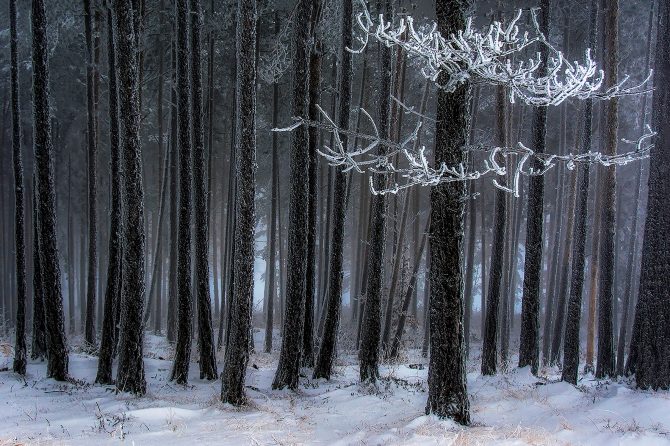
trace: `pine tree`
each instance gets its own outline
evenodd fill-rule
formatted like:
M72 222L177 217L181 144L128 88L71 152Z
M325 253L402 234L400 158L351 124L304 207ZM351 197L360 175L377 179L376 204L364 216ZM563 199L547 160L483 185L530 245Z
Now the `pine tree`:
M179 201L178 178L177 126L177 104L176 81L176 54L175 43L173 40L171 44L172 72L171 78L170 115L170 138L169 143L170 157L170 235L169 258L168 302L167 317L167 341L172 342L176 341L177 299L177 272L178 240L178 205Z
M286 304L281 352L272 388L281 389L287 386L291 389L297 389L299 369L302 351L304 325L307 246L307 238L304 231L307 226L309 192L305 169L308 157L308 129L302 125L292 134L290 167L291 175L289 218L288 253L287 259L288 271L286 293ZM308 116L310 25L313 2L309 0L300 0L296 11L295 22L301 26L295 26L295 52L293 64L295 70L294 79L292 112L293 116Z
M430 353L428 377L428 400L425 413L452 418L457 422L467 426L470 422L469 403L467 392L465 357L465 335L463 329L464 307L464 286L462 273L463 257L465 186L462 182L440 184L431 189L431 207L434 211L429 234L430 270L429 276L430 286L429 318L430 328ZM452 94L440 89L437 98L437 122L435 138L435 164L454 165L465 162L466 156L462 149L468 141L470 115L471 85L465 81ZM443 35L451 35L465 28L467 12L470 6L469 0L441 0L436 3L437 29ZM437 83L446 84L448 74L441 72Z
M83 0L84 9L85 34L87 53L87 113L88 125L87 129L88 190L88 273L86 302L85 341L91 345L95 345L96 340L95 323L96 297L97 269L97 211L96 207L97 181L96 159L97 155L97 142L95 117L96 113L94 92L95 86L94 47L93 38L93 11L92 0Z
M25 375L26 371L27 356L25 323L26 291L25 231L24 226L24 182L23 163L21 149L21 131L19 97L17 25L17 9L16 0L9 0L10 28L10 51L11 65L10 69L13 159L15 192L15 239L17 302L15 348L13 366L13 371L21 375Z
M32 38L33 98L33 113L35 164L38 179L39 231L39 240L41 271L43 287L43 296L48 364L46 375L60 381L67 379L69 359L64 328L63 304L60 265L56 234L55 189L53 151L50 112L47 22L44 0L32 0L31 22L33 34Z
M543 208L544 180L543 176L533 176L529 179L528 202L528 209L525 245L526 249L524 271L521 322L519 367L531 366L532 373L536 374L539 366L539 300L542 265L543 235ZM532 146L536 152L544 152L546 147L547 107L536 107L533 112L532 127ZM549 35L549 28L550 0L540 0L540 31L545 35ZM540 52L542 66L539 71L540 76L547 72L547 49L543 48ZM533 167L539 168L536 161Z
M379 377L378 365L381 336L381 301L383 274L383 263L386 240L385 228L386 220L387 203L384 195L378 194L372 197L370 207L371 216L368 236L367 271L364 306L361 312L361 326L359 358L360 379L364 382L368 381L374 383ZM390 139L390 103L392 70L391 66L392 58L391 49L383 45L380 52L379 117L379 126L380 136L385 140ZM374 174L372 179L374 188L378 191L384 189L385 179L382 174ZM387 20L391 20L393 16L393 1L385 0L382 5ZM378 150L378 155L383 155L386 151L386 147L380 143Z
M178 384L187 384L191 349L192 327L192 312L193 304L192 300L191 253L191 223L192 205L191 201L192 173L191 120L189 69L189 13L187 0L176 0L176 25L177 51L176 55L177 85L177 138L179 162L179 214L177 242L178 246L177 269L177 342L170 380L175 380Z
M670 178L667 174L670 164L670 129L666 124L670 118L670 92L664 86L670 82L670 47L667 41L670 30L670 4L661 0L658 4L657 21L657 39L656 43L654 91L652 106L652 127L659 132L650 156L649 186L647 214L643 240L640 285L627 367L628 371L635 374L636 384L639 388L666 389L670 386L670 343L667 338L670 331L670 253L667 248L670 244L670 209L667 205L667 198L670 193Z
M119 93L119 106L121 150L123 178L123 227L122 294L119 319L119 355L116 385L119 390L141 395L146 393L143 357L143 328L142 317L144 313L145 293L145 267L144 194L142 180L141 149L139 135L140 128L138 40L135 30L134 15L131 0L114 0L115 24L115 38L117 61Z
M44 307L44 289L42 273L41 253L39 235L39 211L37 199L38 188L35 174L33 177L32 200L33 230L33 304L31 358L44 360L47 354L46 333Z
M499 323L499 309L503 284L503 268L506 239L505 235L507 223L507 193L498 187L495 197L495 219L493 233L491 260L487 301L486 323L484 329L481 371L483 375L493 375L497 372ZM505 123L506 105L506 98L503 86L497 86L496 105L498 107L496 131L496 144L503 147L506 143L506 127Z
M197 307L198 311L198 336L200 375L201 379L215 380L218 376L214 347L212 324L211 301L209 286L208 239L209 224L207 203L208 195L206 190L204 144L202 76L201 64L201 30L203 19L203 13L200 0L190 0L191 26L191 54L192 114L194 177L195 218L195 252Z
M330 256L328 301L323 304L327 306L323 333L313 377L330 379L335 358L335 349L341 315L343 270L344 233L347 201L346 194L347 177L342 168L336 166L334 174L334 190L333 227ZM351 53L348 49L352 47L352 23L353 7L352 0L344 0L340 3L342 7L341 18L341 41L339 61L338 85L339 97L338 127L344 131L348 130L350 117L353 67ZM345 151L347 149L348 139L346 134L340 136Z
M104 309L97 375L96 382L102 384L113 384L112 364L115 351L115 328L119 322L116 317L121 303L121 288L122 236L123 232L122 219L122 205L121 150L119 138L118 94L113 19L112 11L110 8L107 13L108 31L108 68L110 146L111 162L111 198L110 231L107 283L105 292Z
M616 221L616 171L614 166L607 166L605 170L603 183L602 212L602 227L600 247L600 264L598 306L598 348L596 370L596 378L603 378L615 375L615 354L613 321L614 317L613 308L613 302L615 298L614 285ZM608 89L618 84L618 26L619 0L607 0L606 4L604 34L605 41L604 60L605 84ZM611 155L615 155L617 150L618 114L618 97L608 101L606 109L606 125L604 139L604 153Z
M254 197L255 193L256 133L255 119L256 115L256 42L257 11L255 0L238 0L236 40L237 49L236 122L236 145L237 159L236 166L237 188L235 236L234 263L235 276L230 308L232 312L229 318L228 340L222 378L221 401L235 405L243 405L246 401L244 386L247 363L248 363L252 305L253 279L255 211Z

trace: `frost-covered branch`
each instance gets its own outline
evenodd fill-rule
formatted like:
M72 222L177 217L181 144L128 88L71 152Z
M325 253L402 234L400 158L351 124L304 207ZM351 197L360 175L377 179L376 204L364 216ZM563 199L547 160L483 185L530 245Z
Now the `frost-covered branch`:
M396 193L402 190L416 185L433 186L444 183L473 180L490 177L494 186L511 193L518 197L521 175L542 175L558 164L564 164L570 171L580 164L600 164L604 166L624 165L647 157L652 146L650 139L656 134L650 129L636 141L623 140L624 143L635 146L632 150L620 154L606 155L600 152L572 153L557 155L537 152L520 142L515 147L489 147L482 145L465 146L463 150L473 153L480 152L486 155L478 166L468 166L464 164L432 166L428 159L425 146L418 147L417 140L423 121L419 121L413 131L400 142L381 139L374 120L366 110L360 109L361 113L368 121L373 132L369 134L340 129L331 118L322 108L318 107L322 117L322 122L296 118L294 124L288 127L274 130L280 132L291 131L302 125L313 126L333 134L334 147L325 146L319 153L333 166L342 167L344 171L354 170L359 173L370 172L384 175L391 179L383 190L375 190L371 181L370 186L374 194ZM341 135L356 137L362 144L358 147L345 148L341 140ZM507 176L509 186L499 183L496 177ZM382 144L386 149L385 155L380 155L374 149ZM535 170L531 165L541 166Z
M363 34L358 38L362 45L359 49L349 49L356 54L362 52L371 38L385 45L399 47L423 64L422 75L437 84L440 73L448 74L446 83L438 86L451 91L467 80L508 87L511 103L518 98L528 105L543 106L558 105L570 98L587 99L604 99L642 93L652 73L639 85L630 86L628 77L609 89L603 90L604 75L592 58L590 50L586 50L584 61L569 63L561 52L552 45L539 29L536 9L530 10L532 27L530 31L520 32L519 23L522 16L522 10L507 24L495 20L484 32L474 29L472 18L468 19L465 29L449 36L443 36L437 29L437 25L416 27L411 16L401 17L397 25L380 15L377 24L373 21L367 8L363 7L362 12L357 15L357 22ZM541 69L543 64L539 52L532 58L523 60L523 52L533 45L542 45L549 53L546 74Z

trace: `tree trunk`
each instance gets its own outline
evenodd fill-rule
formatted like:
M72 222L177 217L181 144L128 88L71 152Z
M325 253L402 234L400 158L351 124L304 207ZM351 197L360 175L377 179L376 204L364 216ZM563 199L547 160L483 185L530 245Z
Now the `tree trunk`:
M303 345L305 302L307 239L305 232L308 222L308 208L309 194L306 169L309 157L308 140L308 131L305 126L301 126L292 133L290 169L291 173L288 248L287 264L288 268L285 316L281 351L279 361L272 388L281 389L288 386L291 390L297 388L300 363ZM308 116L310 23L312 16L312 1L301 0L296 9L296 23L303 24L295 28L295 40L293 100L292 116Z
M178 204L179 200L178 183L178 166L177 135L177 103L176 80L176 46L173 40L171 46L172 70L172 74L170 106L170 141L169 139L170 153L170 230L169 265L168 298L167 321L167 340L172 343L176 340L177 308L177 285L178 241Z
M614 318L613 309L613 302L615 298L614 281L615 255L616 219L616 171L614 166L607 166L603 180L602 225L600 248L600 264L598 306L598 351L596 373L596 378L602 378L614 376L615 372L615 355L613 322ZM619 61L618 52L618 26L619 0L607 0L606 5L604 33L605 41L604 61L605 81L606 88L610 88L618 84L618 65ZM618 98L609 99L606 106L607 120L604 138L604 152L609 155L615 155L617 151L618 111Z
M110 8L108 12L108 63L110 141L111 167L111 193L110 235L108 259L108 271L104 305L104 317L102 321L102 329L96 382L103 384L113 384L112 365L116 342L115 329L119 321L116 316L121 303L121 284L122 241L121 237L123 229L122 222L122 198L121 159L119 133L118 91L116 72L116 60L112 12Z
M368 381L374 383L379 378L379 349L381 330L381 304L382 284L384 276L383 265L386 240L385 228L387 207L385 196L378 193L371 198L371 215L367 264L367 276L365 305L362 313L361 344L359 352L360 370L360 379L364 382ZM379 129L382 140L390 140L390 113L391 109L390 98L392 90L392 53L389 47L382 45L380 52ZM375 190L381 190L385 188L386 179L380 174L373 174L373 183ZM393 2L389 0L384 0L383 5L386 20L391 20L393 16ZM381 143L378 149L378 155L385 155L387 148Z
M537 374L539 363L539 299L542 265L543 233L543 208L544 180L543 176L532 176L529 181L526 239L526 247L522 304L519 367L531 366L532 373ZM532 148L537 152L544 152L546 147L547 110L544 106L534 109L532 128ZM545 35L549 35L549 16L550 0L540 0L540 31ZM545 75L547 71L547 49L540 50L541 64L539 75ZM532 166L537 169L538 165Z
M495 216L492 245L492 249L487 302L486 320L483 339L481 371L482 375L493 375L497 373L499 325L499 310L501 295L501 289L503 285L503 265L504 261L507 219L507 192L496 187L495 198ZM497 119L496 128L496 144L503 148L506 144L506 126L505 122L506 106L506 97L504 87L498 86L496 92ZM506 186L506 182L501 185Z
M97 173L96 168L97 146L95 110L95 76L93 30L93 20L94 8L91 4L91 0L84 0L84 11L85 33L87 52L87 107L88 125L87 129L88 145L88 255L88 272L86 306L86 316L84 336L87 343L94 346L96 342L95 322L96 302L97 258Z
M141 396L146 392L143 358L143 330L142 317L144 313L145 291L145 266L144 197L142 180L141 151L140 141L139 70L137 57L138 43L134 28L131 0L114 0L116 32L116 49L119 80L119 109L122 149L124 229L122 274L123 279L119 335L119 357L116 387L121 391L128 391Z
M10 0L9 4L10 24L10 52L11 64L10 68L11 86L12 134L15 200L15 246L17 307L16 312L16 328L13 371L21 375L25 375L27 359L26 334L25 326L26 320L25 314L26 298L26 267L25 254L24 203L24 180L23 163L21 149L21 131L19 93L18 65L17 12L16 0Z
M667 205L667 198L670 193L670 177L667 173L670 166L670 129L667 125L670 113L670 97L668 90L662 87L670 82L670 46L666 43L670 32L670 5L666 2L659 2L654 84L658 87L653 95L653 127L659 132L650 156L649 187L647 216L643 241L640 286L627 369L634 374L638 388L667 389L670 385L670 344L667 337L670 332L670 253L667 248L670 244L670 210Z
M57 246L54 165L54 153L51 136L47 29L46 13L44 0L33 0L31 17L32 31L33 104L35 164L38 179L39 227L39 238L42 280L45 285L43 289L47 352L48 361L47 376L62 381L67 379L69 359L64 327L63 303L59 255Z
M250 330L252 313L255 211L254 197L255 192L256 134L255 118L256 112L256 34L257 16L255 0L238 0L236 41L237 45L237 95L236 107L237 161L236 166L237 188L234 260L234 278L229 333L229 340L222 377L221 399L223 403L238 405L245 403L244 383L249 354Z
M429 236L431 264L430 279L430 354L428 378L428 400L425 413L451 418L463 425L470 424L469 402L467 394L465 355L465 344L463 328L464 306L462 266L463 262L462 254L464 233L465 184L459 182L434 186L431 191L432 222ZM470 119L469 111L471 96L471 85L465 81L452 94L440 89L437 101L437 123L435 138L435 164L457 165L466 161L466 156L462 149L467 144ZM470 6L470 1L444 0L436 3L438 31L443 35L450 35L464 29L466 24L466 14ZM445 85L447 73L442 72L437 82Z
M46 333L44 307L44 287L42 273L41 253L39 235L39 230L40 226L39 217L39 211L37 199L37 189L36 178L34 174L33 178L32 197L33 231L33 317L31 353L31 359L39 359L43 361L47 354Z

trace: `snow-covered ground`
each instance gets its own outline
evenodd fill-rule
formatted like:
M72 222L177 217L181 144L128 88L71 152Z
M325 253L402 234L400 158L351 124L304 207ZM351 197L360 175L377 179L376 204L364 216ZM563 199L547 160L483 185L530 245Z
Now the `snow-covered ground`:
M382 381L375 387L358 385L356 356L343 354L338 363L337 374L331 382L302 378L299 392L270 390L277 359L275 354L256 353L251 359L247 379L247 391L251 401L249 407L238 409L219 403L220 381L210 382L198 379L198 364L192 362L190 384L185 387L168 382L170 349L162 337L147 336L145 362L148 393L141 398L115 393L112 387L93 384L98 358L72 349L70 360L71 382L59 383L45 377L45 363L30 362L25 380L10 371L0 371L0 444L117 444L121 442L134 445L279 444L416 444L476 445L480 444L531 445L547 444L646 445L670 445L670 392L638 392L624 382L598 382L589 377L583 379L579 388L556 381L556 370L549 370L547 379L534 378L527 369L515 369L493 378L479 375L478 351L473 351L468 379L473 425L467 428L423 414L426 397L426 360L413 351L403 364L382 367ZM11 367L11 346L0 344L0 368Z

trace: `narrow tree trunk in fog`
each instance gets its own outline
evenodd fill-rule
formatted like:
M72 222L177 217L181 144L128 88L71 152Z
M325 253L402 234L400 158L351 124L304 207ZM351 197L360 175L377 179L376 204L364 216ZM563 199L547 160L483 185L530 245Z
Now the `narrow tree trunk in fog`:
M63 302L62 292L60 263L57 243L54 166L54 152L51 135L47 28L47 22L44 0L33 0L31 17L32 33L33 105L35 158L35 167L37 175L39 214L39 243L43 283L44 309L48 358L47 376L63 382L67 377L69 359L64 327Z
M532 176L529 180L527 223L525 248L526 246L522 303L520 343L519 367L531 366L532 373L537 374L539 363L539 298L542 266L543 232L543 210L544 178L540 176ZM532 123L532 148L538 152L545 152L546 145L547 108L538 106L534 111ZM549 35L549 0L540 0L540 31L545 35ZM545 75L547 71L547 49L543 48L540 52L541 62L540 75ZM537 164L533 168L540 168Z
M122 156L124 226L122 275L123 279L119 334L119 356L116 386L120 390L142 395L146 392L143 358L143 330L142 317L144 313L145 291L145 267L144 196L142 180L141 152L140 139L139 71L137 55L138 44L134 29L131 0L114 0L116 48L119 83L119 104L121 152Z
M272 132L272 142L271 188L271 206L268 238L270 246L269 250L268 267L266 280L268 280L268 293L266 297L266 321L264 345L265 352L270 353L272 350L272 338L274 323L274 308L276 292L276 260L278 226L277 222L278 200L278 189L276 186L278 182L279 157L278 152L278 139L277 132ZM278 123L279 99L279 86L278 81L273 83L273 98L272 121L272 128L277 128ZM279 15L275 12L274 20L275 22L275 36L279 36L280 28Z
M468 254L465 270L466 274L465 279L465 300L464 325L466 352L469 353L469 343L473 301L474 279L474 262L476 242L476 203L475 199L476 189L476 182L471 180L469 189L468 210L469 221L468 234L468 246L467 250Z
M84 336L87 343L94 346L96 342L95 323L96 301L97 259L97 173L96 168L97 146L94 91L95 87L94 49L93 38L93 12L94 6L90 3L95 0L84 0L85 35L87 51L87 111L88 125L87 129L88 147L88 250L88 272L86 306L86 316Z
M256 138L256 31L257 17L255 0L238 0L236 41L237 45L237 103L236 107L237 161L236 165L237 187L234 262L234 278L229 333L229 338L222 377L221 401L238 406L246 402L244 388L246 369L249 357L249 347L252 310L254 247L255 206L254 202L255 188Z
M409 284L403 299L402 309L398 321L395 333L393 337L389 352L387 356L388 360L396 360L398 357L400 344L410 305L416 287L418 274L421 264L421 259L426 243L428 233L430 229L430 215L427 221L426 227L424 231L415 253L414 265Z
M74 278L75 264L75 258L74 235L73 220L72 197L71 152L68 152L68 229L68 284L68 311L69 333L74 334L76 330L75 303L75 282Z
M208 193L206 188L203 110L201 45L201 31L203 19L203 13L200 0L190 0L191 30L191 75L192 97L192 122L193 144L195 217L195 249L196 285L198 320L198 335L200 379L215 380L218 376L213 337L211 306L208 249L209 218L208 213Z
M330 379L335 358L335 350L341 314L343 270L344 235L347 201L345 188L347 183L346 173L339 167L330 167L334 170L333 227L330 255L328 300L323 303L326 307L323 336L321 340L318 357L314 371L313 377ZM338 127L345 131L349 129L351 106L353 67L352 56L348 49L352 44L352 27L353 5L352 0L343 0L342 3L340 60L338 76L339 94ZM348 145L348 137L342 133L341 138L342 147L346 152Z
M499 308L503 283L503 267L504 261L507 219L507 192L496 187L495 198L495 212L491 259L487 301L487 308L483 339L481 371L482 375L493 375L497 373L499 325ZM497 121L496 126L496 144L501 147L506 146L506 129L505 116L507 108L505 103L507 99L505 93L504 87L498 86L496 92ZM501 185L506 186L506 182Z
M39 232L40 225L39 218L39 211L37 199L37 191L38 187L35 176L33 176L32 199L33 229L33 317L32 333L31 359L37 359L44 360L47 354L46 334L44 304L44 287L42 274L41 255Z
M642 172L643 168L641 164L637 172L636 182L637 186L634 197L635 206L628 252L628 261L626 273L626 286L622 311L617 347L616 370L617 377L625 374L625 351L627 343L629 320L633 313L634 309L633 283L637 264L636 260L638 249L638 232L639 218L641 211L639 208L639 200L642 193L644 185L642 179ZM648 42L645 61L645 68L649 68L651 56L653 38L654 2L652 2L650 9L647 34ZM647 105L649 93L645 93L642 99L641 110L641 115L639 130L642 134L647 123Z
M435 185L431 190L431 207L434 211L430 228L430 301L429 305L430 331L430 352L428 379L428 399L425 413L450 418L463 425L470 424L470 415L467 388L463 324L464 310L464 285L462 277L464 225L465 185L460 182ZM451 93L442 90L438 91L437 106L437 122L435 138L435 164L457 165L466 161L466 156L462 149L467 143L470 119L471 86L466 82ZM470 2L466 0L446 0L436 3L437 29L443 35L450 35L465 28ZM437 83L446 84L447 73L441 72Z
M169 139L170 153L170 230L169 265L168 294L167 323L167 340L173 343L176 339L177 307L177 283L178 229L178 205L179 201L178 180L178 171L177 130L177 103L176 80L176 52L175 43L173 40L171 45L172 69L171 95L170 102L171 106L170 131L170 141Z
M23 163L21 149L21 134L18 68L17 9L16 0L9 0L10 28L10 52L11 64L10 68L12 129L13 166L15 197L15 229L16 295L17 299L15 343L13 366L13 371L21 375L25 375L27 359L26 334L25 326L26 320L26 275L24 217L24 180Z
M362 313L361 342L359 353L360 371L360 378L362 382L368 381L374 383L379 377L379 349L381 330L381 298L384 275L383 267L386 238L385 230L387 206L385 195L378 194L372 196L370 210L371 216L368 241L367 274L364 309ZM379 119L379 130L382 140L388 140L390 136L390 97L392 90L392 57L391 48L381 44L380 57ZM376 190L384 190L386 179L380 174L373 174L373 185ZM383 11L387 20L391 20L393 16L393 1L385 0L383 4ZM378 155L384 155L388 149L381 143L378 148Z
M111 174L110 178L111 186L110 238L109 243L107 284L105 292L104 309L96 383L113 384L112 362L115 350L115 328L118 323L117 316L121 301L122 234L123 230L122 221L122 181L120 144L119 135L118 90L116 74L116 60L112 13L111 8L108 12L108 59L109 107Z
M187 0L176 0L177 78L177 139L179 158L179 205L177 271L177 305L178 309L177 328L177 341L174 360L170 379L175 381L179 384L187 384L191 349L192 327L192 305L191 224L192 204L191 199L192 179L191 116L189 69L189 12Z
M604 167L602 213L602 226L600 248L600 264L598 306L598 347L596 373L596 378L602 378L614 376L615 372L615 356L613 318L613 302L615 298L614 281L615 256L616 218L616 171L614 166ZM604 35L605 41L604 60L605 82L606 88L610 88L618 84L618 47L619 43L618 30L619 0L607 0L605 10L605 18ZM606 103L607 123L604 138L604 154L615 155L617 151L618 131L618 98L614 97Z
M486 219L485 211L486 207L486 196L483 194L479 201L481 236L481 276L480 280L481 286L481 295L480 312L481 319L480 323L481 339L484 338L486 322L487 304L486 300L487 292L486 283L487 285L487 262L488 262L486 234L487 234Z
M308 185L305 180L307 176L308 144L308 131L305 126L301 126L292 133L291 144L290 170L291 174L287 268L286 307L285 312L282 345L279 361L272 388L281 389L287 386L291 389L297 389L298 377L303 344L305 304L305 289L307 253L307 238L305 232L308 220ZM295 28L295 40L293 100L292 116L308 116L310 20L312 16L312 1L300 0L296 12L296 22L302 25Z

